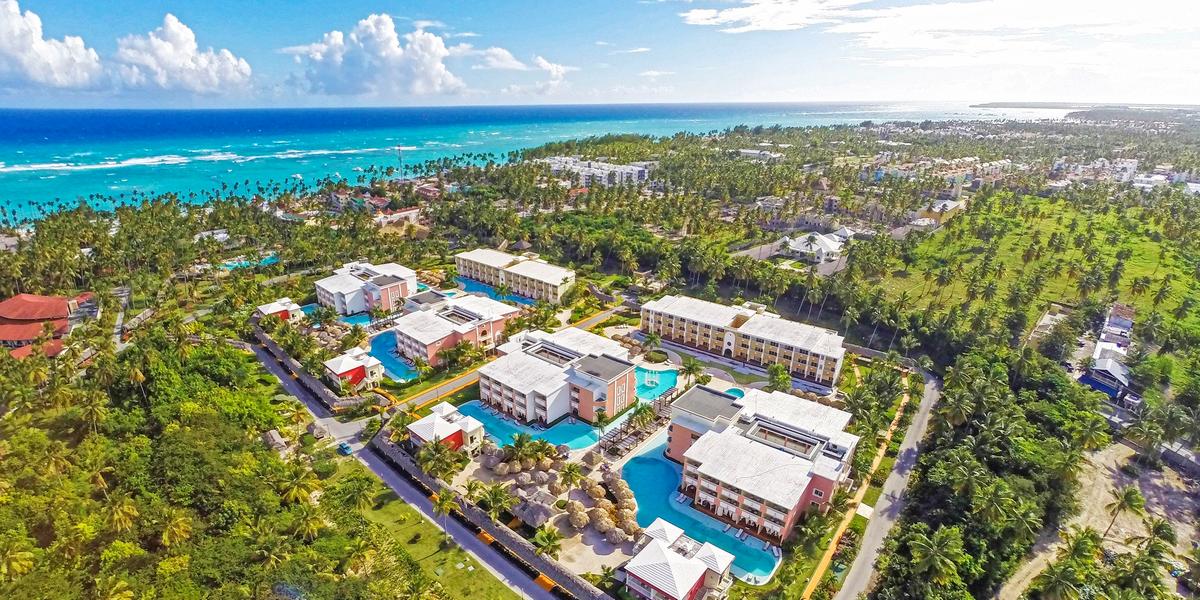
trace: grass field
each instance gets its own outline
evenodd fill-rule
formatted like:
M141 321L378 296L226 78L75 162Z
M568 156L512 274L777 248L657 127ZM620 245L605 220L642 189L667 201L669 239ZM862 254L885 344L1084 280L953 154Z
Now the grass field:
M1159 226L1135 215L1110 213L1086 214L1064 201L1026 196L1025 207L1037 208L1041 216L1011 216L994 207L972 207L968 213L989 219L1002 234L993 268L1003 265L1004 275L999 279L1000 289L997 301L1003 301L1008 285L1040 265L1061 265L1048 279L1041 296L1043 300L1072 304L1079 301L1078 278L1070 273L1072 263L1086 264L1085 255L1074 243L1074 236L1091 228L1096 236L1097 259L1103 264L1113 264L1122 248L1130 251L1123 273L1115 288L1105 287L1096 293L1134 305L1140 317L1157 310L1169 321L1171 312L1187 296L1196 292L1195 268L1173 243L1163 240ZM893 298L906 294L912 306L923 307L940 298L944 306L952 306L968 299L969 273L984 260L987 243L959 226L964 235L955 240L949 226L941 229L918 245L915 262L907 269L896 259L880 282ZM1025 252L1036 234L1045 246L1055 232L1067 238L1066 247L1058 254L1046 247L1039 258L1025 262ZM935 279L928 279L925 273L947 268L956 269L960 264L962 268L947 286L938 286ZM1168 273L1175 277L1169 297L1156 307L1153 293ZM1152 283L1149 291L1135 295L1131 288L1133 280L1148 277ZM1200 315L1191 314L1186 322L1190 325L1200 325ZM1074 233L1069 229L1073 220L1077 224ZM968 215L959 215L956 220L968 219Z
M513 599L519 598L466 552L454 544L442 548L443 532L412 507L398 498L393 492L388 491L374 508L362 512L367 519L384 527L421 565L428 575L440 582L450 598ZM363 467L353 460L345 460L339 466L339 473L344 474Z

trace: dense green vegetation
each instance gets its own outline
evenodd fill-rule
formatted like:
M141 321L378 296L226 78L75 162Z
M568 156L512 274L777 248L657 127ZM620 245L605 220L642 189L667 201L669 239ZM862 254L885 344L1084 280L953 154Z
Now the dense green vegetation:
M361 512L381 503L379 482L362 470L322 482L335 458L331 450L306 445L296 457L284 461L259 439L264 430L304 423L304 410L289 396L275 396L277 385L250 356L219 344L192 344L171 337L157 327L139 339L135 348L116 357L102 353L84 376L64 364L34 357L19 363L3 357L1 384L6 396L23 398L0 421L2 431L0 471L0 556L5 566L0 592L5 597L56 598L262 598L272 589L301 589L308 598L371 598L440 593L440 585L400 539ZM437 531L426 524L426 537Z
M1107 426L1097 411L1096 394L1069 381L1055 363L1031 353L1012 353L996 347L965 355L948 371L943 395L910 487L910 500L880 559L881 581L871 597L880 600L907 598L938 599L988 597L1024 558L1041 528L1072 511L1080 453L1108 444Z

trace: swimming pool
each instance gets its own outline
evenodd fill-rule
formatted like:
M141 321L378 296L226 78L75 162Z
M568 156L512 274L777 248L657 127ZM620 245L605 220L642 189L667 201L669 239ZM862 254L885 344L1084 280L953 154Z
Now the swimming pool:
M481 293L495 300L506 301L512 302L523 305L531 305L535 304L535 300L514 294L509 294L505 296L501 296L497 294L495 288L491 286L478 281L461 276L457 276L454 280L463 286L463 289L468 292Z
M301 306L301 311L306 315L310 315L314 313L319 306L316 302L311 304L308 304Z
M662 370L655 370L639 366L636 368L637 388L636 395L642 400L651 401L656 399L678 384L678 373L674 369Z
M734 387L729 389L725 390L725 394L726 393L737 398L741 398L745 396L745 391L739 388Z
M255 262L242 258L237 260L231 259L221 263L220 268L224 270L232 270L257 266L259 267L268 266L279 262L279 257L272 253Z
M546 430L538 430L495 415L486 411L480 401L474 400L457 407L460 413L473 417L482 423L488 435L500 445L510 443L514 435L521 433L529 434L535 439L542 439L557 446L564 444L574 450L589 448L599 441L598 431L589 424L579 420L572 423L565 419Z
M386 331L371 338L369 354L378 359L383 365L387 377L398 382L405 382L417 378L419 374L415 368L396 355L396 338L394 332Z
M369 313L358 313L351 315L343 315L339 317L339 320L344 323L350 325L358 325L365 327L370 324L373 320Z
M725 524L695 510L688 504L674 502L682 467L663 457L667 442L665 430L654 438L646 449L629 460L622 469L622 474L633 492L638 503L637 522L643 527L649 526L655 519L660 517L682 528L686 535L700 542L708 542L734 555L732 573L742 579L752 578L761 583L770 578L780 562L769 551L762 549L763 542L750 536L744 543L733 536L736 529L731 528L729 533L723 531Z

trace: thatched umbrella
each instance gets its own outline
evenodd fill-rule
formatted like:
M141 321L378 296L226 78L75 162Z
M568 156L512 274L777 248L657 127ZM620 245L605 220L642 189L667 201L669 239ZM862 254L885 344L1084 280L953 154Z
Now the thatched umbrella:
M548 470L552 468L554 463L553 459L548 457L544 457L539 459L537 463L537 469L544 471Z
M518 473L515 479L517 485L522 486L527 486L532 482L532 478L530 474L526 472Z
M508 466L508 471L511 473L519 473L523 470L522 465L519 461L513 461L507 462Z
M587 510L583 503L577 500L569 500L567 506L567 511L583 512Z
M549 476L546 472L542 471L537 471L532 474L532 479L534 483L539 485L543 485L547 484L549 480Z
M603 488L598 485L594 485L589 488L587 492L588 496L594 499L600 499L605 497L606 493Z
M623 523L621 528L629 537L636 538L641 534L641 528L636 521L629 521L624 523Z
M568 520L572 527L578 530L584 529L590 522L590 520L586 513L580 512L569 514Z
M521 466L523 470L531 470L535 466L536 462L533 458L525 458L521 460Z
M495 474L501 476L505 476L509 474L510 470L510 466L508 463L500 462L495 465L493 470Z
M606 539L609 543L616 544L624 543L628 539L625 533L619 529L611 528L604 532Z
M615 511L616 507L613 503L605 498L601 498L596 500L595 506L600 509L607 513L611 513Z

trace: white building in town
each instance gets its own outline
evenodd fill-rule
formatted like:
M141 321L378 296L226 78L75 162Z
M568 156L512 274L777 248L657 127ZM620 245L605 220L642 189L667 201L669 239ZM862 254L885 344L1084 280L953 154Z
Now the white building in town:
M549 166L552 173L557 176L570 175L577 175L581 184L586 187L597 186L626 185L636 185L647 180L650 167L655 163L649 162L638 162L625 165L589 160L583 160L577 157L563 156L556 156L538 160Z
M514 294L536 300L542 300L552 303L559 303L566 292L575 283L575 274L573 270L554 265L540 259L534 254L514 255L494 249L480 248L455 255L456 268L459 275L493 286L505 285Z
M840 257L845 241L834 235L811 232L794 237L784 237L781 241L786 253L810 262L819 263L836 260Z
M376 265L366 262L350 262L334 271L334 275L318 280L315 285L318 303L332 308L342 315L348 315L365 312L379 307L389 313L402 309L406 297L417 293L417 280L415 271L393 262Z

